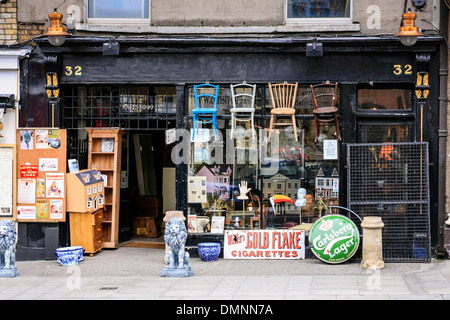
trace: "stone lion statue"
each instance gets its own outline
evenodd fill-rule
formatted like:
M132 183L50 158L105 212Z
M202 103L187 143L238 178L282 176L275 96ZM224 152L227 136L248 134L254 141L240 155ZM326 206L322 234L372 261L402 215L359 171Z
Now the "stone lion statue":
M16 269L15 260L15 253L16 231L15 226L13 222L9 220L1 220L0 223L0 269Z
M164 238L167 246L167 259L168 269L190 269L189 258L189 253L185 251L185 244L187 237L187 232L185 224L181 219L177 218L173 218L168 221L166 225Z

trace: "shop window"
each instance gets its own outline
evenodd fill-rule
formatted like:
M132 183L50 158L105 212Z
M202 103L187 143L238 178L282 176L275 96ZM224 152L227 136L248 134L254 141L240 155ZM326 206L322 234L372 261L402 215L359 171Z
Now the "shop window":
M411 110L411 90L403 89L358 89L358 109L361 110L383 111L392 110Z
M312 98L307 85L299 87L296 103L298 141L295 140L292 126L283 126L273 131L271 142L267 140L270 117L271 99L267 84L257 86L255 124L257 135L253 138L247 122L237 123L237 135L232 139L228 139L231 128L230 111L232 105L230 85L219 85L218 118L219 140L214 138L211 124L202 124L194 136L190 135L190 152L188 168L188 223L190 233L207 232L216 232L217 220L222 219L223 230L232 229L271 228L286 228L301 224L311 224L321 215L318 208L319 201L327 206L339 204L339 166L338 151L339 145L334 124L322 126L318 142L315 141L314 119L311 112L314 108ZM192 110L195 106L194 94L191 86L186 97L189 123L189 129L192 130ZM300 207L295 206L299 188L307 189L306 206ZM251 189L248 200L240 201L240 185L244 181ZM278 195L288 196L293 202L282 202L271 205L270 198ZM324 150L328 141L336 141L331 152L335 155L330 157L330 149ZM210 224L200 226L205 220L206 216ZM322 182L318 184L315 178L320 178Z
M287 17L288 21L298 19L312 19L317 22L320 19L344 19L348 20L351 18L352 6L352 0L287 0L286 4L287 10Z
M112 22L118 22L122 23L127 22L137 23L142 22L150 22L150 0L88 0L88 21L93 23L98 22L106 22L105 20Z

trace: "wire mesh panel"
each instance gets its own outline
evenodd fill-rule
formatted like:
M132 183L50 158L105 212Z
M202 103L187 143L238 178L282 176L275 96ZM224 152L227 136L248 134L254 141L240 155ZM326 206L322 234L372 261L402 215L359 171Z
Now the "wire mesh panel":
M428 147L428 143L386 143L382 144L347 144L348 207L362 217L367 216L380 216L384 222L383 235L383 259L387 262L427 262L431 260L430 237L429 206Z

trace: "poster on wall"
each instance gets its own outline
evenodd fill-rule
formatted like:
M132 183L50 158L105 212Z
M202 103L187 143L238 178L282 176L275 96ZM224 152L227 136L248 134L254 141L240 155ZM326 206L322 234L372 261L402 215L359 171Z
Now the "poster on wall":
M48 137L47 135L48 141L48 148L57 149L59 149L61 146L61 134L60 130L56 129L51 129L53 130L48 130Z
M54 220L58 220L63 218L63 200L59 199L50 199L50 219Z
M36 198L36 180L34 179L18 179L18 202L24 204L35 204Z
M36 149L47 149L48 147L48 130L44 129L45 130L40 129L42 130L35 130L35 139Z
M17 219L19 220L23 220L36 219L36 206L17 206Z
M49 209L48 200L44 199L37 199L36 202L36 219L49 219Z
M34 135L33 130L20 130L20 148L26 150L33 150L33 139Z
M305 259L305 230L291 230L226 230L224 238L224 259Z
M45 179L37 179L36 182L36 198L45 198Z
M206 177L204 176L189 176L188 179L188 202L191 203L203 203L207 202L206 185Z
M323 156L324 160L337 160L338 158L338 145L337 140L323 140Z
M46 197L49 198L64 198L64 173L46 173L46 179L45 183L46 187Z
M0 185L0 217L11 217L13 214L13 180L14 172L13 174L14 166L14 147L0 147L0 181L3 181Z
M58 171L58 159L56 158L40 158L39 161L39 171Z

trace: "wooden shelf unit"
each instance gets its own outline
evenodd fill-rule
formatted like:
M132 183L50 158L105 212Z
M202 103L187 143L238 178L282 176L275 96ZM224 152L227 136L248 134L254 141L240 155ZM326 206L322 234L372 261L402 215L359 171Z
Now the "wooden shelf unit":
M122 139L123 131L116 129L102 129L86 128L89 138L88 167L97 169L103 175L107 176L106 184L104 190L105 201L104 206L102 224L103 243L105 248L118 248L119 244L118 240L120 201L120 177L122 149ZM105 138L112 138L114 142L113 152L102 152L102 144Z

